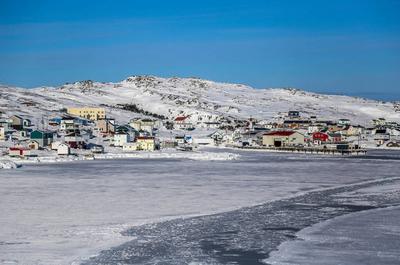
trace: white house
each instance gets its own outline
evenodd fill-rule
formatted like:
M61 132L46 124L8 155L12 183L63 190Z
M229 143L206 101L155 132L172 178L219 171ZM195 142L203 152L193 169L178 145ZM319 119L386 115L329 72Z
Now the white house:
M217 131L207 136L209 137L214 140L214 141L216 144L221 142L225 136L225 134L221 131Z
M57 154L60 155L69 155L70 153L70 147L66 144L62 143L58 145L57 150Z
M301 133L294 131L274 131L266 133L265 133L262 138L262 143L264 146L281 147L300 144L304 144L305 139L303 135Z
M388 130L389 134L392 136L400 136L400 129L396 128L392 128Z
M221 123L220 122L216 122L215 120L215 122L209 121L210 122L205 122L201 123L202 126L201 127L209 129L218 129L221 125Z
M54 141L56 142L52 142L51 145L51 150L58 150L58 146L63 143L59 141Z
M351 121L349 119L345 119L343 118L338 120L338 125L343 125L341 126L346 125L350 125Z
M129 134L125 133L116 133L114 136L114 146L122 147L123 146L130 141L130 137Z
M122 147L123 151L137 151L138 149L138 145L135 141L134 143L125 143Z
M195 137L197 138L193 138L193 143L197 145L214 145L214 140L210 138L199 138Z
M174 122L174 126L178 129L185 130L189 130L194 129L193 123L189 122L189 117L187 116L179 116L175 118Z
M156 123L154 120L148 119L134 119L130 121L129 125L137 131L146 131L152 134L154 127L155 129Z
M5 139L5 128L4 127L0 127L0 141L4 141Z

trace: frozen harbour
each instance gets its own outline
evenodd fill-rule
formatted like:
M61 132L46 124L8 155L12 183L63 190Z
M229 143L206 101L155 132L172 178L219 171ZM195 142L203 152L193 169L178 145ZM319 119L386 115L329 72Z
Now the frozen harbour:
M261 264L268 261L268 253L277 249L285 241L295 239L296 233L305 228L344 214L400 204L399 183L400 162L398 153L379 153L360 158L349 158L251 152L240 152L241 156L239 160L223 161L192 160L179 158L130 159L79 161L69 163L26 165L17 169L0 171L0 213L0 264L78 264L82 262L89 264L172 264L195 262L214 264L225 264L231 262L242 264ZM114 248L86 261L90 257L114 246ZM287 222L284 229L275 225Z

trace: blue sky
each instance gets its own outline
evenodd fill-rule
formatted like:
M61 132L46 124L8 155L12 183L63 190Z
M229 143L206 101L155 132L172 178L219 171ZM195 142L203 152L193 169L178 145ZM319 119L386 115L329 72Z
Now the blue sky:
M119 81L130 75L147 74L163 76L193 76L220 81L244 83L257 88L272 87L294 87L319 92L355 95L383 99L400 99L400 5L400 1L384 0L338 0L334 1L322 0L297 1L283 0L246 1L242 0L156 1L88 1L16 1L0 0L0 83L29 87L45 85L58 85L68 82L87 79L102 81Z

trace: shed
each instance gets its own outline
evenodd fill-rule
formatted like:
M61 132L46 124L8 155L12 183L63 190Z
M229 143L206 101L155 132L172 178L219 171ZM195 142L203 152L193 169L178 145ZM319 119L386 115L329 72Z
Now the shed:
M66 144L62 143L58 145L57 150L57 154L60 155L69 155L70 153L70 147Z

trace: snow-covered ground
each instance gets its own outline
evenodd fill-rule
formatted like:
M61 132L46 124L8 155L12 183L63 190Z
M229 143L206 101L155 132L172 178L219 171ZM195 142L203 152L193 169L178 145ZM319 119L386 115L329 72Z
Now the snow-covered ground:
M239 160L220 161L196 160L177 158L145 158L100 160L65 163L25 165L17 170L0 170L0 264L30 264L50 265L76 264L92 255L96 255L102 250L116 246L133 238L128 236L123 236L119 233L132 226L180 217L196 216L227 211L296 195L318 189L323 189L370 180L399 177L400 164L396 157L380 155L383 159L326 157L318 157L306 155L280 154L257 152L237 152L241 155ZM222 152L217 149L208 152Z

